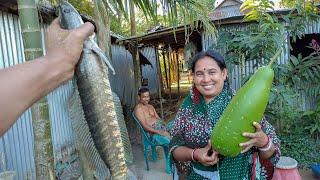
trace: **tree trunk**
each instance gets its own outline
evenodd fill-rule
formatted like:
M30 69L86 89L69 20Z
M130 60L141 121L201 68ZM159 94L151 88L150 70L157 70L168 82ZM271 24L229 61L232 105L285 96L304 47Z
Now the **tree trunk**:
M134 46L132 54L134 70L135 88L134 94L137 95L138 91L138 90L141 86L141 71L139 55L137 46L137 42L133 44L135 44L135 48ZM136 25L135 18L134 5L132 1L130 0L129 3L130 13L131 35L132 36L136 36ZM137 103L137 98L135 98L135 99Z
M36 177L39 179L50 179L50 174L53 174L54 167L53 162L53 151L52 144L50 123L48 107L47 99L43 98L31 107L32 115L32 120L34 139L34 151L36 171ZM42 44L42 38L39 23L38 13L36 5L34 0L18 0L18 9L22 35L24 47L24 52L26 60L32 60L43 55Z
M136 27L135 16L134 5L132 1L133 0L129 0L130 16L130 26L131 36L136 36Z

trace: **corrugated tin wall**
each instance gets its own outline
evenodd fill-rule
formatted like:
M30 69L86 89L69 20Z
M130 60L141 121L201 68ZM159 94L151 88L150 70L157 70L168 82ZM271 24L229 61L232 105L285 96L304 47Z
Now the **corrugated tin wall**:
M112 47L112 66L113 64L115 71L116 69L116 74L112 76L112 73L109 73L109 78L112 89L119 97L121 101L122 104L127 106L128 107L133 108L135 104L135 98L136 96L133 91L135 86L134 83L134 76L133 65L132 56L129 51L126 50L125 47L113 44Z
M112 87L112 90L118 94L122 104L128 107L133 108L135 104L135 99L136 95L133 90L135 86L134 83L134 78L133 63L132 56L130 52L126 50L124 46L117 45L113 44L112 47L112 64L116 71L116 75L109 74L110 83ZM151 93L157 93L158 83L156 63L155 51L153 47L146 47L141 50L141 53L151 62L152 66L149 65L141 66L142 76L144 78L148 78L148 87Z
M154 47L146 47L141 50L142 54L149 60L152 65L153 66L148 65L142 66L142 77L144 78L148 78L148 87L150 91L150 93L155 94L158 92L158 83L157 68L157 64L156 60L155 51Z
M231 17L235 16L239 16L243 15L241 14L239 9L240 5L231 5L233 6L229 6L221 7L217 9L213 12L210 15L213 20L217 20L218 19Z
M11 128L4 136L0 138L0 171L4 171L8 170L17 172L16 179L35 179L35 170L33 148L32 118L30 109L28 109ZM24 62L24 56L23 51L22 38L20 34L20 27L19 22L17 16L0 11L0 68L4 68L20 63Z

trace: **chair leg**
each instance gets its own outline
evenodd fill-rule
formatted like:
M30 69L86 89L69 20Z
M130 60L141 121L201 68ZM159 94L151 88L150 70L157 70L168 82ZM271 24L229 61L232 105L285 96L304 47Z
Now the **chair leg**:
M152 152L152 161L156 161L157 160L156 151L156 146L151 146Z
M164 153L166 166L166 172L169 174L173 173L172 172L171 165L169 159L169 147L167 146L163 146Z
M149 171L149 167L148 158L148 147L146 146L144 146L144 156L146 164L147 171Z

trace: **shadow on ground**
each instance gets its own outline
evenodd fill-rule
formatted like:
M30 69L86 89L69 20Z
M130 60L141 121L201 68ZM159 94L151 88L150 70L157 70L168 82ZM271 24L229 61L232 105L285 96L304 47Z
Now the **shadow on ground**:
M134 144L133 146L132 144L133 156L133 163L129 165L129 169L135 174L138 180L170 180L172 179L172 175L166 173L165 170L165 161L162 148L157 148L157 158L159 158L155 161L151 161L151 157L149 157L149 171L146 170L146 165L144 160L143 153L142 145L138 144Z

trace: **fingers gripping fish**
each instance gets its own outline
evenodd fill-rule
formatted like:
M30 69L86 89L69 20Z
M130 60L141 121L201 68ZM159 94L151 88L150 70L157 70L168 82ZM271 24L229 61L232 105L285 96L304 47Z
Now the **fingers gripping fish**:
M77 11L72 5L65 1L61 0L60 3L60 12L59 10L60 16L60 23L63 29L73 29L77 28L83 24L85 24L84 23L81 17ZM84 51L92 51L98 55L100 59L104 61L111 71L112 71L113 75L115 75L115 71L112 65L110 60L104 54L104 53L98 46L94 39L95 34L89 37L89 38L85 40L84 45Z

